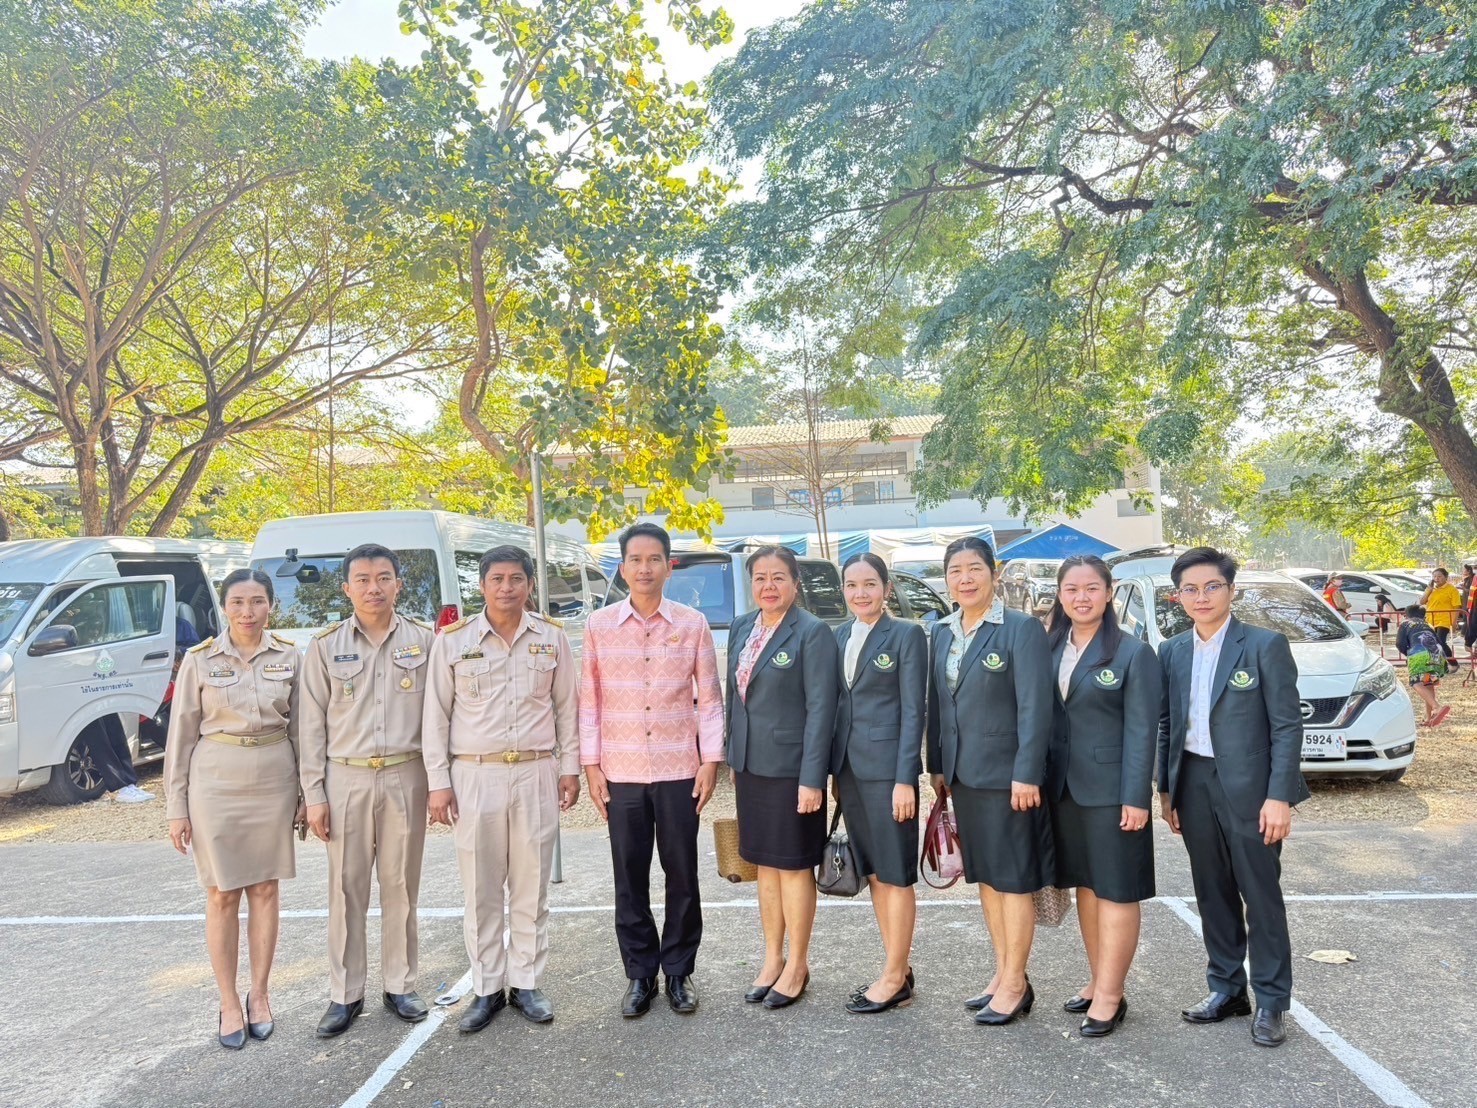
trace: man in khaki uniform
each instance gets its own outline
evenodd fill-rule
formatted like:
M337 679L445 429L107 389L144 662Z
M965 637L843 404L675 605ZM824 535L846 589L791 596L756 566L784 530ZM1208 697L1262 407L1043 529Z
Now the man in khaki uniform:
M540 989L547 957L548 888L559 815L578 799L579 744L577 726L578 669L565 633L557 624L525 609L535 573L531 558L519 548L503 545L484 554L479 567L485 611L446 627L432 645L424 713L424 750L430 789L429 820L452 825L465 897L464 930L476 998L458 1027L465 1032L481 1031L508 1002L534 1023L552 1020L553 1008ZM509 917L505 950L504 904Z
M301 780L310 828L328 845L331 1002L316 1031L319 1038L331 1038L344 1032L362 1011L367 971L366 926L372 870L377 870L380 891L383 1004L408 1023L424 1021L429 1011L415 992L417 968L417 908L426 827L427 781L420 740L427 667L435 631L394 611L403 582L398 557L384 546L367 544L350 551L343 564L344 591L353 605L354 615L321 631L311 642L303 666L300 703Z

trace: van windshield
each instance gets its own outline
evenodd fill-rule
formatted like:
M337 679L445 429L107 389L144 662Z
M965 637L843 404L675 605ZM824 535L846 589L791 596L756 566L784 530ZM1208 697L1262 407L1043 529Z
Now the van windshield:
M1232 603L1232 614L1244 623L1282 633L1291 642L1330 642L1347 638L1355 634L1321 599L1294 585L1257 582L1237 584L1237 596ZM1162 637L1167 639L1190 628L1192 624L1188 615L1176 600L1173 587L1157 588L1157 617Z
M272 578L276 599L270 625L283 630L317 628L346 618L352 614L352 605L343 592L343 553L302 555L286 570L287 558L253 559L252 568L260 570ZM402 614L429 622L436 621L442 605L435 552L427 549L396 550L401 563L405 584L396 607Z
M24 584L0 584L0 640L8 639L15 630L19 621L25 614L41 591L42 585L26 583Z

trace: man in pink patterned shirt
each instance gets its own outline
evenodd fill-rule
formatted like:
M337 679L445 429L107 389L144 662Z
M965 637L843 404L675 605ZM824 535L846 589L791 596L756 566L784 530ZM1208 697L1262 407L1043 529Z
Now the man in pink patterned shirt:
M656 994L658 966L662 971L671 1008L685 1014L697 1010L697 995L691 979L702 931L697 846L700 813L712 795L723 754L723 708L713 638L702 613L665 598L662 591L671 573L669 534L661 527L645 522L621 534L622 575L631 593L624 602L593 612L585 631L579 717L581 760L594 804L609 826L616 895L616 933L629 984L621 1010L626 1019L646 1014ZM655 846L667 881L665 922L659 938L650 903L650 869Z

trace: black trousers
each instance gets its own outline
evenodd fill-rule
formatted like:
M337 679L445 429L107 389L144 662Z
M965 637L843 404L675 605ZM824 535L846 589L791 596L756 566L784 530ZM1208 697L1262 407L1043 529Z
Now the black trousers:
M1447 627L1440 627L1433 630L1441 646L1443 651L1448 659L1454 659L1454 650L1449 640L1451 629Z
M1215 760L1186 753L1181 764L1181 784L1178 811L1182 836L1188 851L1208 958L1207 983L1211 991L1236 995L1247 989L1246 959L1249 947L1252 985L1257 1007L1284 1012L1291 1006L1292 960L1285 908L1280 883L1280 843L1267 847L1254 819L1248 820L1232 811L1218 776Z
M617 938L628 979L656 977L659 968L667 977L692 974L702 934L702 919L698 871L698 821L693 779L648 784L609 782L608 820L615 881L615 917ZM650 874L654 846L666 878L665 918L659 938L651 907Z
M137 785L138 780L123 727L116 716L107 716L98 725L103 733L99 736L95 730L87 746L95 768L103 779L105 789L111 793L132 785Z

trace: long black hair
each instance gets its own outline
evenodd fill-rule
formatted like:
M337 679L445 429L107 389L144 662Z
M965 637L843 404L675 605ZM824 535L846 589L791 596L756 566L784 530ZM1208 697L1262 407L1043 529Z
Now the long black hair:
M1072 622L1065 610L1060 597L1062 582L1069 571L1079 567L1088 567L1100 576L1108 592L1109 599L1097 638L1100 645L1099 660L1110 660L1116 653L1123 636L1112 601L1112 571L1103 559L1095 555L1075 555L1065 559L1059 567L1057 575L1057 595L1047 616L1049 646L1054 652L1070 633Z

